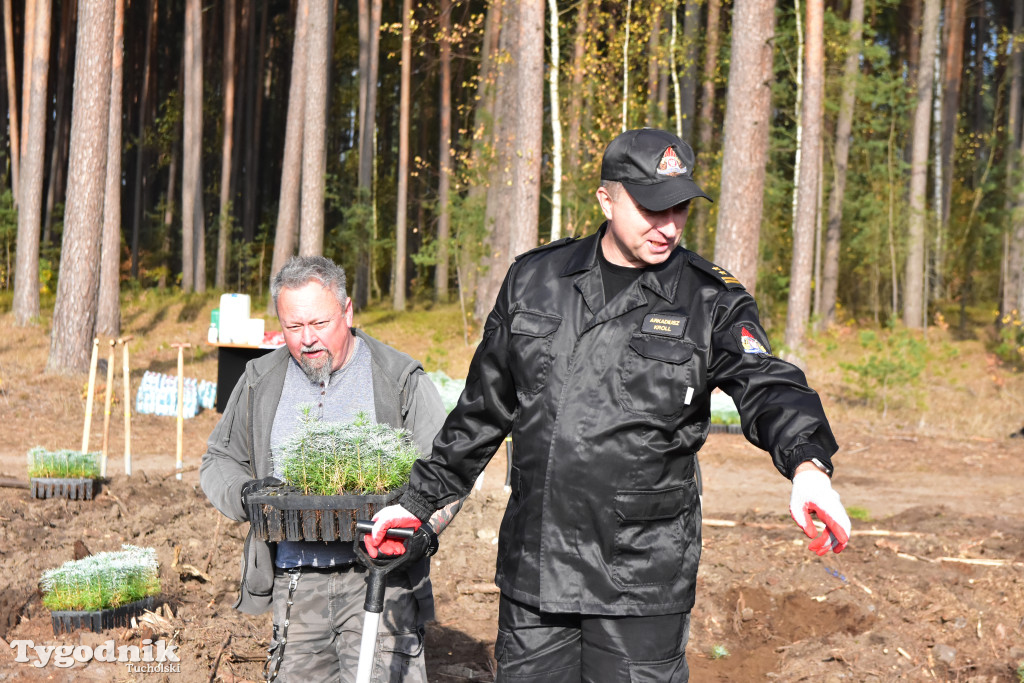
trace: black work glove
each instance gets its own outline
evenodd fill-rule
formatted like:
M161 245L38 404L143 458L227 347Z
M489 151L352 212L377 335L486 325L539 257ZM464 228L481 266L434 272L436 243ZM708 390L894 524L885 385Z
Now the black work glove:
M247 499L249 495L266 487L283 485L284 481L272 476L247 481L241 488L241 500L243 505L248 503Z
M439 545L438 537L429 524L423 524L405 543L405 551L402 556L409 556L403 564L411 564L424 557L429 557L434 555L438 549Z

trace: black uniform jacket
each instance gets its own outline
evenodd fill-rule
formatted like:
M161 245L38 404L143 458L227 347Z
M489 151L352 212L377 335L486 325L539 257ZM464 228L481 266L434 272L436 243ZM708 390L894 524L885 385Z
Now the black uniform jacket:
M799 463L816 457L827 467L837 447L818 398L798 368L771 355L754 300L731 275L689 251L678 247L665 263L651 267L611 301L605 303L597 251L602 230L583 240L566 239L521 255L509 269L470 367L464 392L436 438L431 458L416 462L402 505L424 520L447 503L465 495L509 431L514 444L511 495L500 530L496 582L505 595L547 611L600 615L652 615L688 611L692 605L701 543L699 502L694 482L695 456L709 431L709 391L719 386L736 401L745 435L754 444L770 452L777 469L789 478Z

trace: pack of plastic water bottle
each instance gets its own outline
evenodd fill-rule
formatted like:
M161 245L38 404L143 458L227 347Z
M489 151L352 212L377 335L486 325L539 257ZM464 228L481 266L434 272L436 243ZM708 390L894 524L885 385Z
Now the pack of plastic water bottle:
M161 416L176 417L178 413L177 406L178 377L155 372L146 371L143 376L137 392L135 409L138 414L152 414ZM183 378L183 417L190 418L197 416L200 407L198 385L197 381L193 378Z

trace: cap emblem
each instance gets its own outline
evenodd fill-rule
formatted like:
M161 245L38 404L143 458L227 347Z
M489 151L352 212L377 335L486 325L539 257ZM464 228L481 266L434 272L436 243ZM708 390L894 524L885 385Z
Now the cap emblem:
M672 147L670 145L664 153L661 160L658 165L657 174L672 177L683 175L687 174L687 168L681 164L679 159Z

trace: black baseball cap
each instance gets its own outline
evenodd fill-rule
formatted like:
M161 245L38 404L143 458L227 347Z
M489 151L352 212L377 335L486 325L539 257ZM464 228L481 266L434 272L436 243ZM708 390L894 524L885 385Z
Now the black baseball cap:
M614 139L605 150L602 162L601 179L620 182L636 202L650 211L661 211L696 197L701 197L711 200L692 179L695 156L691 147L675 135L663 130L644 128L626 131Z

